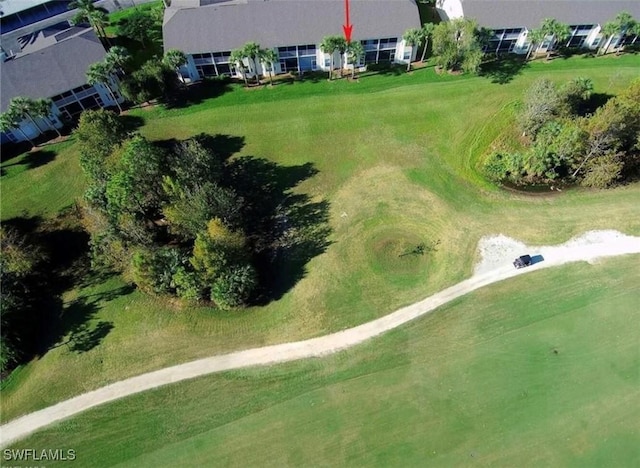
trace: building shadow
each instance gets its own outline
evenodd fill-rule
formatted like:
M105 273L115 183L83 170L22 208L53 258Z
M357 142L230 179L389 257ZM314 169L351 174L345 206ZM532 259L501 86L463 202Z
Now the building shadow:
M484 76L491 80L492 83L501 84L507 84L520 74L524 68L528 67L528 63L524 57L521 57L514 54L510 54L505 57L499 58L483 63L480 68L480 76Z

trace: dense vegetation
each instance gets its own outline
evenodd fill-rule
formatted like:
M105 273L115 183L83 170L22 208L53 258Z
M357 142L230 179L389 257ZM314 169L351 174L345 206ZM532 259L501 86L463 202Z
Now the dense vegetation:
M609 99L592 113L588 113L592 104L592 85L589 79L578 78L559 87L547 79L536 81L526 93L522 107L518 115L518 125L526 142L522 151L497 150L490 154L484 166L487 176L496 181L507 181L517 184L529 184L567 182L577 182L585 186L603 188L637 177L640 161L640 80L635 81L618 95Z
M269 200L269 188L248 179L257 168L254 160L247 158L230 161L228 147L235 140L231 137L200 135L181 141L167 142L163 145L151 142L138 134L128 134L121 120L112 112L102 110L84 112L76 132L81 156L80 163L88 179L84 210L84 225L90 234L94 264L113 268L122 273L144 291L155 294L169 294L188 300L211 299L220 309L236 308L257 299L260 274L264 277L270 276L268 263L274 258L264 258L265 252L274 257L274 250L301 240L301 234L290 220L292 205L265 205ZM262 291L262 296L268 296L270 291Z

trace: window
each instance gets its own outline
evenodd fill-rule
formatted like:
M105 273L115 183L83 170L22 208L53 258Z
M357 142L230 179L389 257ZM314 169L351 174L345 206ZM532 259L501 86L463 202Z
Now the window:
M217 76L216 74L216 70L214 65L202 65L200 66L196 66L198 73L202 76L206 77Z
M411 56L411 52L409 51L405 51L404 54L403 59L406 60L410 60Z

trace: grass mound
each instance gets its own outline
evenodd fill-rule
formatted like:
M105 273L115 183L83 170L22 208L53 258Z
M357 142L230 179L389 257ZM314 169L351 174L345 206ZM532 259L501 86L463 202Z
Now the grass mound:
M416 234L400 229L386 228L373 233L365 243L365 248L368 253L367 258L372 269L377 274L383 276L388 280L399 286L406 285L413 285L424 277L429 250L427 240Z

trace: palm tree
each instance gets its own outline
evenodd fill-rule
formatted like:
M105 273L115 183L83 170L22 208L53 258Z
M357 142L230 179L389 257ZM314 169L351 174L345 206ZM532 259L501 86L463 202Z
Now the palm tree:
M360 41L356 41L350 43L348 47L348 60L352 63L353 67L352 72L352 79L355 78L355 71L358 64L363 57L364 57L365 53L364 47Z
M248 87L248 83L246 75L246 67L244 63L246 56L243 49L235 49L231 51L229 61L237 67L241 74L244 81L246 87Z
M322 51L330 56L330 61L329 80L332 80L333 71L334 67L334 56L335 52L338 48L338 44L337 40L342 38L338 36L325 36L321 42L320 47Z
M623 39L623 36L628 33L633 34L634 29L637 23L631 15L627 12L623 11L616 16L615 21L617 23L619 31L620 39ZM618 45L620 41L616 45L617 48L616 52L620 53L621 49Z
M36 129L41 133L43 132L43 129L39 126L34 118L35 112L34 106L35 102L33 99L25 97L18 96L11 99L9 104L8 109L9 114L14 115L21 121L25 119L29 119Z
M600 48L599 54L605 55L607 52L613 39L618 32L618 26L615 21L608 21L603 27L601 32L607 39L605 42L604 46Z
M433 33L434 27L435 29L435 24L431 23L426 23L421 27L423 40L424 42L424 46L421 58L421 62L424 62L425 57L429 41Z
M184 83L184 80L180 72L180 68L187 63L188 59L185 53L179 50L175 49L171 49L164 54L163 61L166 65L174 69L181 83Z
M571 30L569 26L565 24L560 22L553 18L547 18L542 21L540 28L547 36L551 36L551 41L550 45L547 49L547 57L549 57L550 52L554 50L556 44L560 43L567 39L571 34Z
M254 69L256 81L256 85L260 85L259 70L259 65L260 61L261 51L260 45L255 42L247 42L243 47L244 55L252 61L254 65Z
M167 51L164 55L163 60L167 65L173 68L178 69L182 66L186 64L188 59L185 53L180 50L172 49Z
M412 55L413 53L413 49L421 44L423 40L423 33L421 29L411 28L406 30L403 36L405 43L412 48ZM407 65L407 72L409 72L411 68L411 57L410 55Z
M340 77L342 78L343 74L344 64L344 57L348 49L348 44L345 38L341 36L336 36L336 48L340 55Z
M107 36L104 28L108 23L108 16L102 11L96 8L92 0L75 0L69 3L69 9L77 9L76 14L72 17L70 21L72 25L85 22L89 23L99 37L108 42Z
M98 63L91 64L88 69L86 75L88 84L93 85L100 83L106 87L121 113L122 109L115 96L111 83L112 71L108 65L103 62L96 62Z
M9 131L13 129L19 130L27 141L34 147L36 147L34 143L28 136L20 126L22 120L19 116L9 110L6 112L0 114L0 132L4 133Z
M638 21L634 21L632 25L629 29L629 32L634 35L634 38L632 42L631 41L631 46L634 46L637 40L640 35L640 22Z
M53 103L51 99L39 99L32 102L32 106L33 114L34 116L43 118L48 124L50 129L52 129L57 133L58 137L62 136L59 130L54 124L52 117L52 107Z
M272 74L274 68L274 64L278 57L277 53L272 49L262 49L260 55L260 59L267 65L266 68L269 76L270 84L273 85Z
M122 75L125 67L131 59L131 56L126 48L121 46L112 46L106 53L104 57L104 62L111 70L113 72L117 74Z
M534 29L529 32L528 38L530 45L530 47L525 60L529 60L533 52L537 50L544 41L548 35L541 29Z

